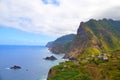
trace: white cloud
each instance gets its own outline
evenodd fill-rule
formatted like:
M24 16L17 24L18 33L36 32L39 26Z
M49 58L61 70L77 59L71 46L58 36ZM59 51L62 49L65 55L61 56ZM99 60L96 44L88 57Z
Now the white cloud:
M100 12L99 15L96 15L96 18L99 18L97 19L102 18L111 18L115 20L120 20L120 6L116 7L110 8L109 9L104 11L105 12Z
M118 13L120 13L120 10L116 9L119 7L120 3L120 1L118 0L57 0L59 3L59 5L53 4L52 0L48 0L48 4L45 4L41 1L43 0L1 0L0 3L0 25L8 27L11 27L19 29L24 31L36 33L45 34L55 36L71 33L76 33L76 31L79 25L80 21L85 21L91 18L102 18L107 16L107 18L111 18L116 19L116 16L118 20L120 15ZM106 15L109 13L113 13L108 16ZM113 12L114 10L114 14ZM117 17L116 15L117 14Z

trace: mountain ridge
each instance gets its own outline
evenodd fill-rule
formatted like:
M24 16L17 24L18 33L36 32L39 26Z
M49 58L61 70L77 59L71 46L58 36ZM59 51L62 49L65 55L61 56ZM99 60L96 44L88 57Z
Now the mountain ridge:
M48 79L46 80L120 80L120 21L115 21L111 19L104 19L100 20L90 19L89 21L85 22L81 22L79 27L77 31L77 34L69 46L65 55L65 58L72 58L71 60L61 63L58 65L51 68L48 74Z
M88 53L92 52L92 51L96 53L97 54L111 51L116 49L120 49L120 26L119 28L120 24L120 21L116 21L104 19L102 20L96 20L92 19L87 22L81 22L79 27L77 31L77 34L70 47L69 50L68 54L65 56L70 57L76 57L80 54L77 53ZM90 52L88 52L89 50ZM118 26L115 26L116 25ZM115 28L117 29L114 29Z
M49 41L46 45L46 47L48 47L51 52L57 54L62 53L66 53L67 51L68 46L70 45L72 40L75 38L75 34L67 34L69 35L65 35L58 38L54 41L50 42Z

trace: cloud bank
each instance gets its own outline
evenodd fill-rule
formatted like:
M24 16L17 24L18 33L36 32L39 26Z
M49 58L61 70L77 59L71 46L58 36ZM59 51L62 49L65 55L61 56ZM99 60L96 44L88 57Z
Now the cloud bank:
M80 21L86 21L92 18L98 19L101 18L105 18L120 19L120 1L118 0L0 0L0 25L6 27L10 27L18 29L23 31L35 33L40 34L44 34L52 36L60 36L66 34L72 33L76 33L76 31L79 25Z

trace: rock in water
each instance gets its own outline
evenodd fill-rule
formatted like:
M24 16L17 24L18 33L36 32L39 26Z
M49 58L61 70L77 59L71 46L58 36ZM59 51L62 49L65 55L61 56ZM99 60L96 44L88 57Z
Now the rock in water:
M52 55L52 56L44 58L46 60L57 60L57 58Z
M21 67L19 66L14 65L13 67L10 67L10 69L21 69Z

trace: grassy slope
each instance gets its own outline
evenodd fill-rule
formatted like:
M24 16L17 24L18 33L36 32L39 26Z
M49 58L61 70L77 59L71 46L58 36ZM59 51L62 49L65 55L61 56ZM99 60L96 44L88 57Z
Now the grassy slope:
M84 53L88 55L96 55L101 53L112 52L116 50L120 50L120 21L116 21L103 19L104 20L97 20L99 21L95 20L92 19L87 22L81 24L78 30L78 33L75 39L74 39L73 43L70 48L69 51L68 55L69 57L73 57L82 53ZM72 55L74 56L71 56Z
M80 56L79 60L75 61L70 61L62 63L61 63L57 66L56 66L51 69L51 73L52 71L53 73L51 76L50 74L48 80L120 80L120 51L115 51L117 52L109 53L110 54L109 59L109 61L103 61L99 59L96 57L93 58L95 59L88 59L90 60L84 59L81 57Z
M108 20L104 19L105 20L98 20L100 21L92 20L91 20L86 23L87 25L86 29L87 27L91 33L94 33L92 34L96 36L96 37L99 41L101 43L101 47L102 51L109 51L113 50L120 49L120 34L119 36L120 32L120 22L117 23L117 21Z
M81 35L78 35L77 36L75 40L74 39L74 44L73 44L71 49L73 54L80 54L78 55L77 56L77 61L70 61L62 63L59 64L59 65L52 68L48 76L48 80L120 80L120 21L107 20L105 19L103 20L98 20L100 21L92 20L91 20L85 23L84 26L84 31L80 33ZM98 55L102 53L107 53L105 54L109 55L109 61L104 61L97 58ZM82 46L82 51L80 52L79 50L81 49L81 45ZM86 32L86 35L83 34ZM83 39L84 38L83 42L81 39ZM82 34L83 36L81 37ZM84 44L82 45L80 44ZM85 36L87 37L84 37ZM75 53L76 52L78 53ZM95 57L92 57L93 56Z

